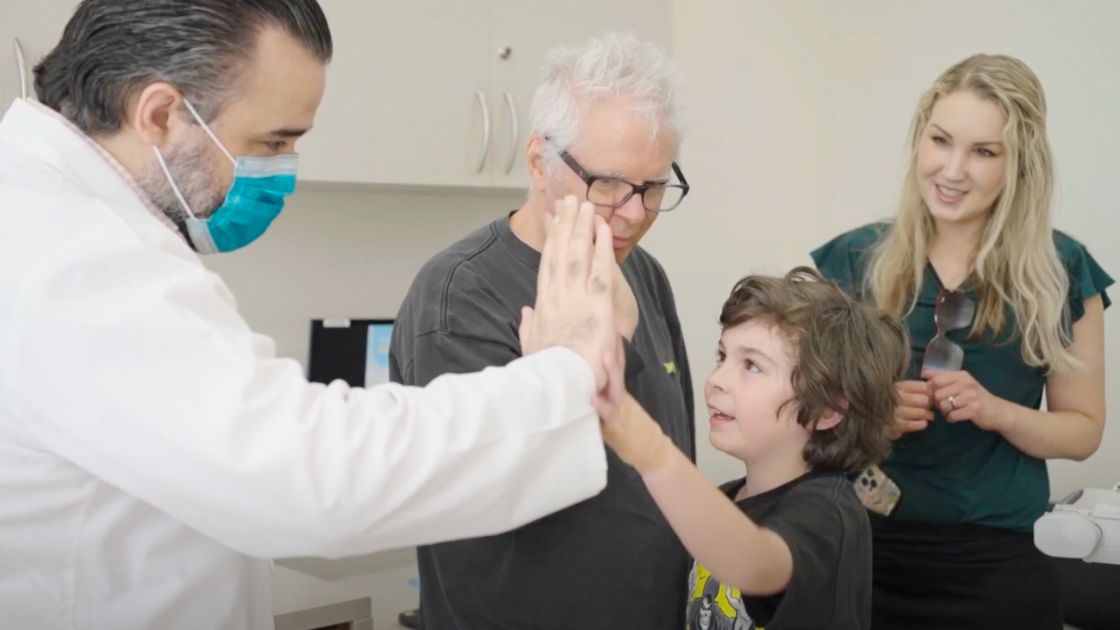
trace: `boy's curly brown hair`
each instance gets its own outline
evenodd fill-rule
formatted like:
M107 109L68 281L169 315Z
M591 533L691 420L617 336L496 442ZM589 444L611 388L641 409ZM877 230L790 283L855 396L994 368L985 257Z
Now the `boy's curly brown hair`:
M783 277L748 276L737 282L721 311L720 322L724 330L754 320L774 324L793 347L796 362L791 376L794 398L787 402L798 405L797 421L812 432L803 453L812 470L854 473L882 460L889 451L890 444L887 433L899 401L895 383L903 378L909 363L909 345L906 329L896 319L868 305L860 303L809 267L797 267ZM839 412L844 419L832 429L816 430L816 422L829 411Z

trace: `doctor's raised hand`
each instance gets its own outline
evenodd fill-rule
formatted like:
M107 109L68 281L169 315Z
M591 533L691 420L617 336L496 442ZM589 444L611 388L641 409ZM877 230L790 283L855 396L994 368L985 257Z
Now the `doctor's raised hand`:
M200 258L246 247L267 230L296 186L297 140L313 127L333 49L329 26L317 0L85 0L78 4L57 45L35 68L37 100L17 99L0 118L0 374L0 607L4 628L56 628L61 618L89 629L273 628L269 558L355 556L383 549L489 536L515 529L590 498L606 487L608 461L592 400L607 382L603 361L618 339L611 298L615 268L610 231L588 206L564 202L544 248L537 300L522 328L523 358L512 341L499 347L504 361L471 359L471 370L449 365L417 387L388 383L367 388L308 381L302 366L241 316L232 290ZM427 359L452 352L465 338L439 327L416 338ZM478 304L457 301L457 316Z
M597 388L601 390L607 383L607 374L604 368L604 357L616 352L618 336L613 305L617 268L611 244L611 232L604 220L596 214L589 202L578 203L574 195L557 202L553 221L548 227L538 275L538 289L535 307L523 307L520 335L523 354L527 355L552 346L566 346L580 354L594 372Z

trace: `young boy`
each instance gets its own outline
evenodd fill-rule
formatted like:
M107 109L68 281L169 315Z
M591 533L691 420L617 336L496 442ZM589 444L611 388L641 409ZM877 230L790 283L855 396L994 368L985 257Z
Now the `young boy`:
M740 280L723 306L717 363L705 386L712 446L743 461L747 476L717 489L679 452L640 406L618 386L595 403L603 420L604 438L623 460L638 469L648 490L695 560L690 581L687 627L694 630L799 629L841 630L870 628L871 582L871 539L869 521L848 477L885 457L888 449L887 431L897 402L894 383L903 378L908 362L906 334L900 323L849 297L809 268L796 268L783 278L752 276ZM607 364L616 376L621 366Z

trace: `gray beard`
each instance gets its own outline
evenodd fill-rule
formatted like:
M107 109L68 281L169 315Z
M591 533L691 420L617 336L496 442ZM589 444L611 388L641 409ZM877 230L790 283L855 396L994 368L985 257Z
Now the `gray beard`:
M208 171L211 159L207 154L208 137L196 142L189 142L172 148L163 158L180 191L197 218L209 217L223 203L226 193ZM182 229L190 215L180 202L166 176L153 156L153 165L137 182L161 212Z

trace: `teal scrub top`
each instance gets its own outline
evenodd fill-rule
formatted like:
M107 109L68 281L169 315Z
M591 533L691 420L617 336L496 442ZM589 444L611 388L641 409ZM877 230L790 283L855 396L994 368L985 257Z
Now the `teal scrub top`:
M927 429L905 435L893 444L892 451L881 467L901 489L901 498L891 517L902 520L924 522L971 523L1029 532L1048 506L1049 481L1045 462L1020 451L999 433L982 430L971 422L948 423L935 407L935 418ZM1040 409L1047 377L1046 369L1027 365L1021 357L1013 316L1008 308L1004 333L998 339L987 333L969 340L969 329L947 332L948 338L964 347L963 368L993 395L1033 409ZM844 290L868 302L863 283L873 249L890 225L879 222L848 231L810 253L822 275L837 282ZM1060 231L1054 231L1054 241L1069 278L1068 308L1071 323L1083 317L1085 300L1099 294L1106 308L1111 303L1105 289L1114 282L1079 242ZM910 337L912 360L909 378L917 379L924 349L936 333L934 317L935 303L943 284L927 262L916 305L905 318ZM976 293L961 288L980 304Z

